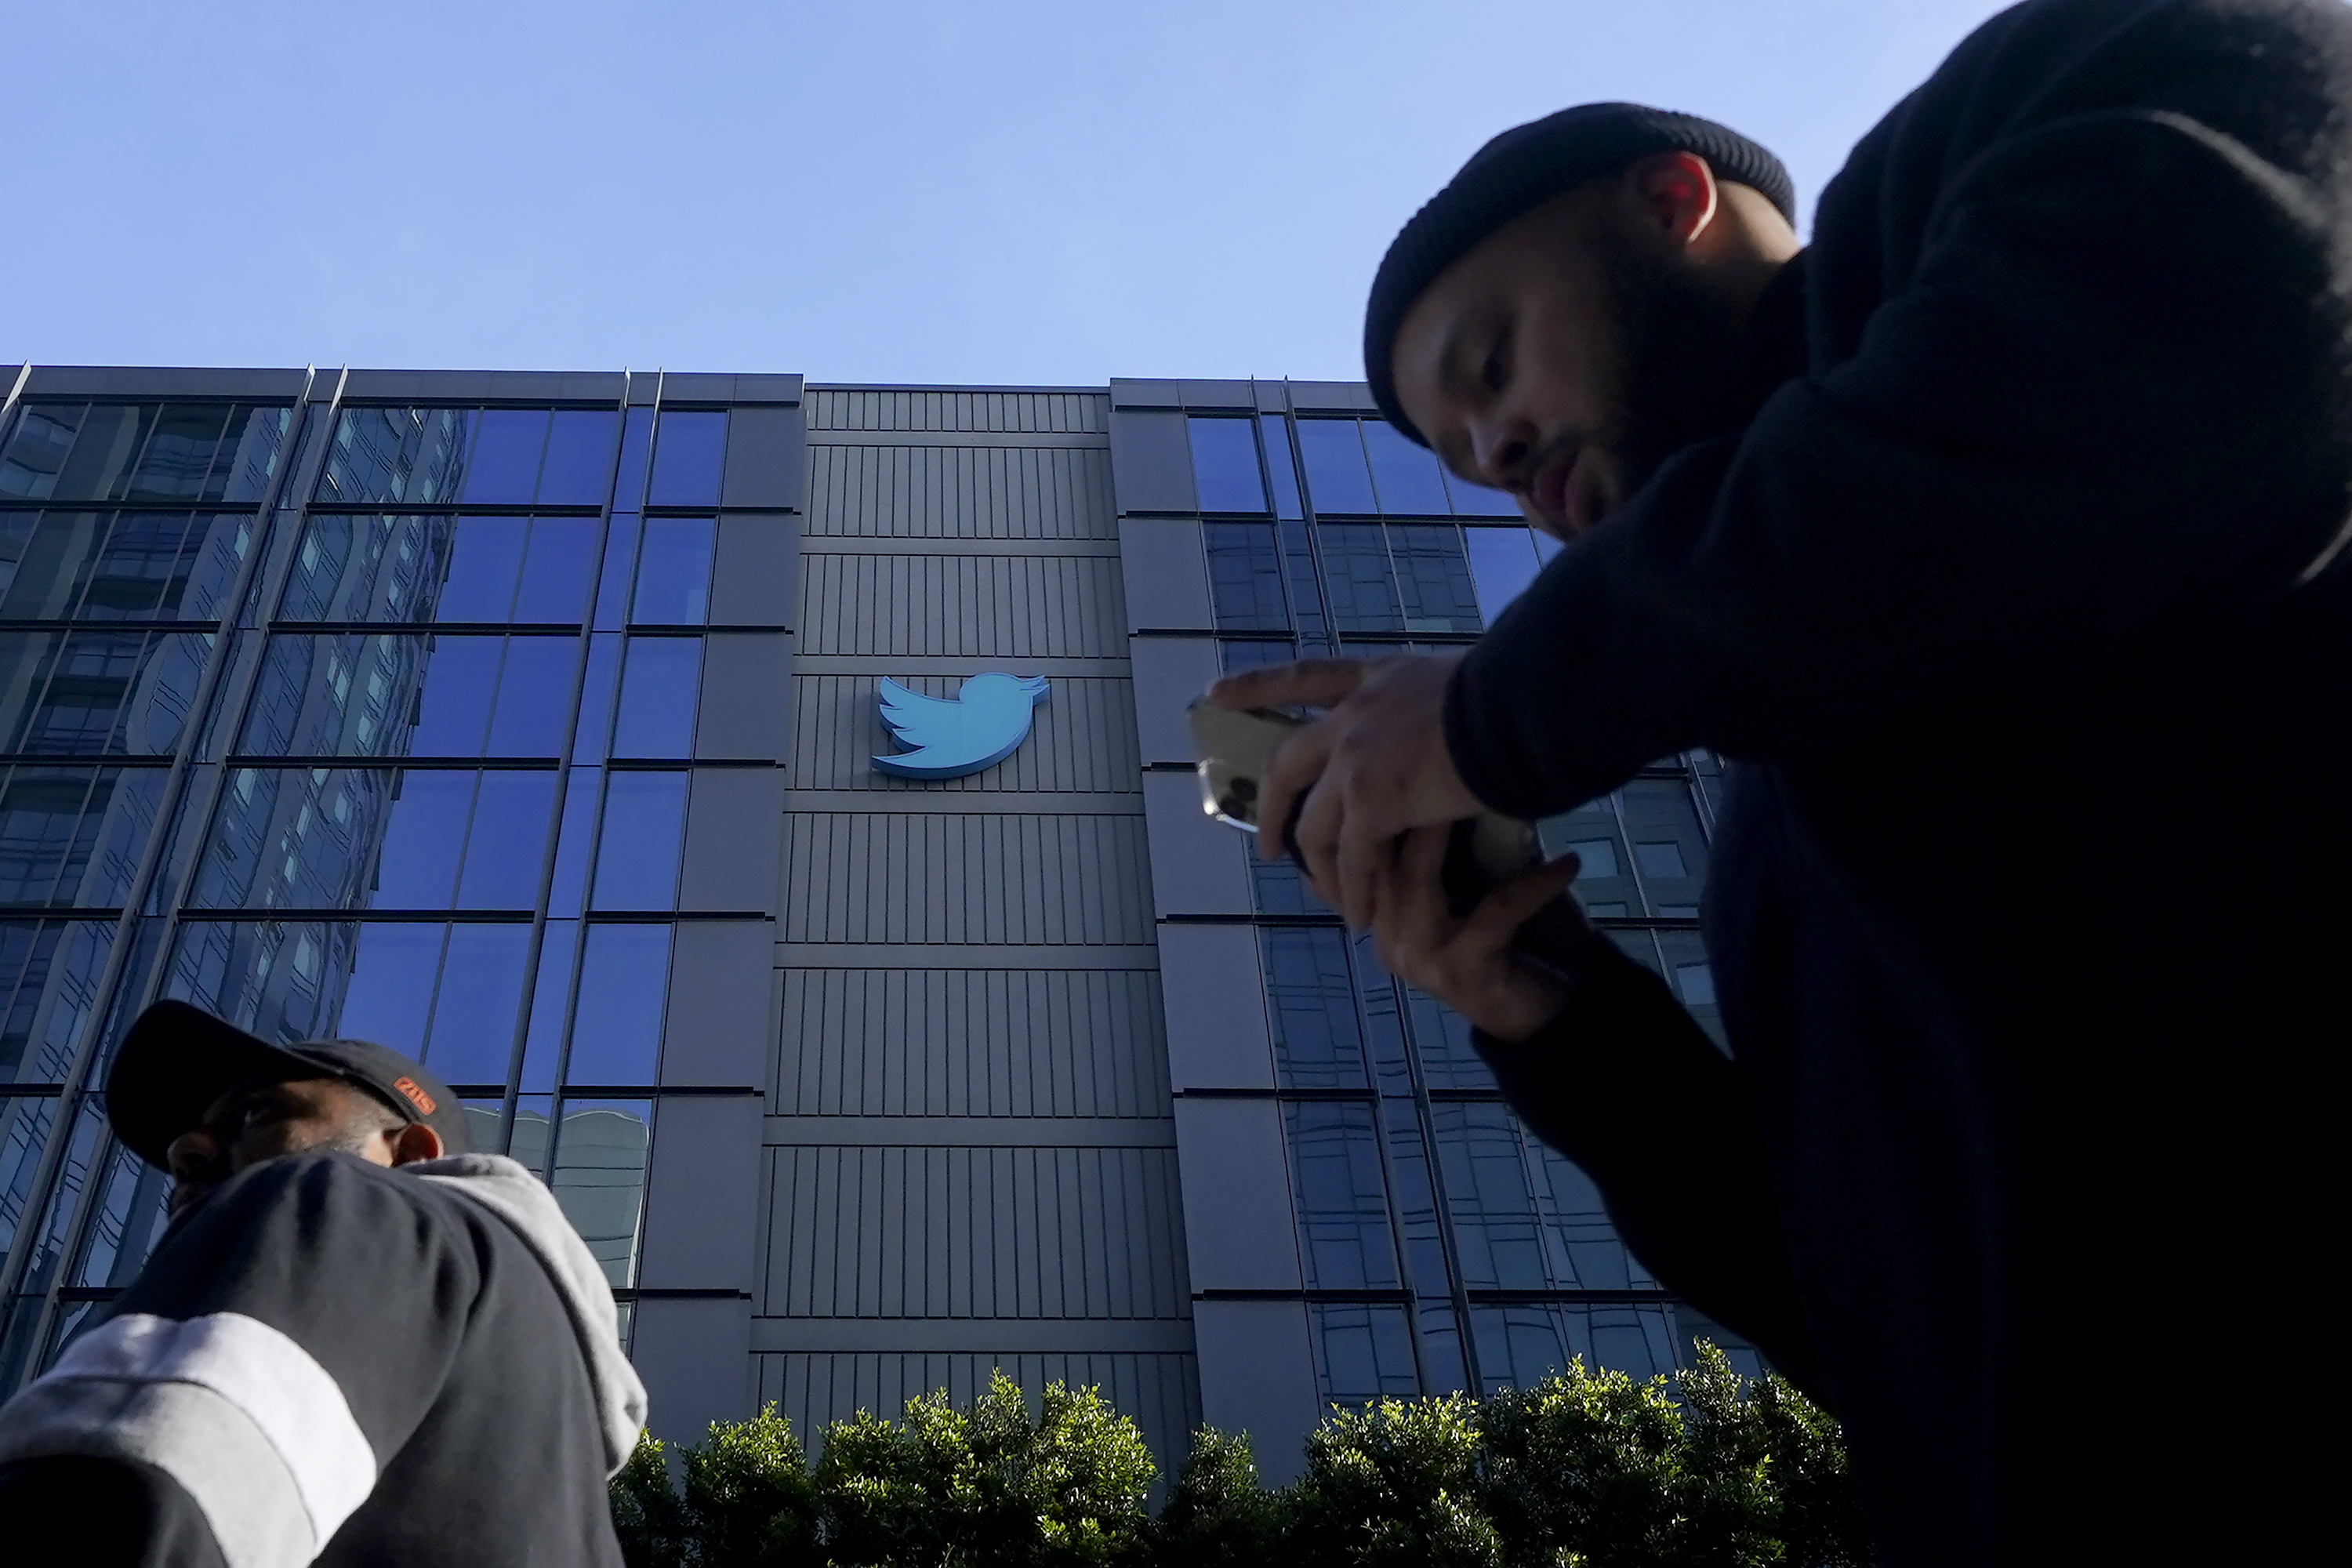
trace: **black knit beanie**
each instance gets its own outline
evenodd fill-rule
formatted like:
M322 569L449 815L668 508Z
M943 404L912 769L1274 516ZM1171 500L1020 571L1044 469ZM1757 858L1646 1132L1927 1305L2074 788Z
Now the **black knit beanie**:
M1445 268L1504 225L1556 195L1587 182L1619 173L1637 160L1658 153L1685 151L1705 158L1719 179L1748 185L1761 193L1794 223L1794 187L1785 166L1769 151L1720 124L1705 119L1628 103L1604 102L1575 106L1500 133L1478 150L1447 184L1409 220L1388 249L1371 286L1364 330L1365 369L1378 405L1389 422L1413 440L1428 444L1405 416L1395 395L1391 363L1395 335L1410 308Z

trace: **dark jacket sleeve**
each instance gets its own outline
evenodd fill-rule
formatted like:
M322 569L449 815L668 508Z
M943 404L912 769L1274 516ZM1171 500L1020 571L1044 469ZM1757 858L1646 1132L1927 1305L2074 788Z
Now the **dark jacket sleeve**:
M377 1478L438 1399L466 1331L483 1274L475 1237L422 1183L343 1154L306 1154L268 1162L237 1174L172 1233L106 1316L74 1341L51 1370L0 1409L0 1462L71 1456L142 1468L172 1481L210 1525L223 1556L232 1561L311 1561L373 1490ZM158 1527L178 1530L184 1510L158 1508Z
M7 1521L7 1534L17 1542L46 1538L57 1550L45 1560L75 1564L75 1568L228 1568L205 1516L183 1487L157 1468L134 1462L75 1456L55 1456L0 1464L0 1520Z
M1596 942L1580 965L1570 1007L1545 1031L1518 1043L1473 1035L1514 1110L1531 1131L1580 1166L1599 1188L1620 1235L1642 1263L1666 1287L1758 1346L1793 1383L1811 1384L1813 1359L1770 1193L1753 1105L1739 1068L1722 1055L1658 978L1604 942Z
M2157 643L2226 637L2332 558L2347 513L2347 281L2334 265L2346 128L2330 108L2352 89L2352 17L2336 5L2134 4L2023 6L1990 26L1862 145L1821 203L1806 272L1812 374L1780 385L1741 435L1685 450L1601 527L1563 552L1463 662L1448 709L1450 751L1473 793L1498 811L1536 817L1604 794L1652 758L1699 744L1756 761L1801 763L1909 708L1974 700L2055 712Z

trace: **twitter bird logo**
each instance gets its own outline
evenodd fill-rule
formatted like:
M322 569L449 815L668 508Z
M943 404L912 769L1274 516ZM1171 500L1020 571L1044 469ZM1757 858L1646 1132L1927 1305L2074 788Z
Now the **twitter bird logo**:
M899 776L922 779L948 779L980 772L1011 754L1029 734L1034 705L1048 699L1049 685L1044 678L1024 679L1000 673L983 673L966 679L953 701L924 696L886 678L879 681L880 716L897 739L913 750L872 758L877 770Z

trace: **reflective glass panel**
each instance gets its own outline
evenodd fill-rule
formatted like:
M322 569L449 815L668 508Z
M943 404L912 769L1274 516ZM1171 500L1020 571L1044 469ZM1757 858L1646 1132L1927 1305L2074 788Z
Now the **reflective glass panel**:
M476 504L527 505L532 500L551 416L547 410L489 409L480 414L474 448L467 467L461 500Z
M71 1282L84 1288L120 1287L135 1278L168 1220L168 1198L173 1178L119 1145L110 1159L82 1245L82 1257Z
M1360 430L1370 460L1381 510L1390 515L1447 516L1453 509L1433 453L1410 440L1383 420L1369 419L1360 422Z
M675 908L688 787L688 773L682 772L616 772L608 777L604 816L599 844L593 907L604 910L667 910Z
M611 476L619 415L614 410L559 410L555 411L536 499L540 504L553 506L600 506L605 501Z
M32 1185L58 1101L55 1098L0 1095L0 1253L12 1245L26 1216L33 1195Z
M1232 417L1193 417L1188 420L1199 507L1203 512L1263 512L1268 510L1260 471L1254 420Z
M111 921L11 919L0 921L0 1083L59 1083L68 1070L90 1012L115 931Z
M652 1104L645 1100L566 1100L562 1112L549 1181L564 1213L615 1289L633 1284L651 1136Z
M513 616L518 622L579 624L584 619L599 524L595 519L576 517L536 517L531 522Z
M1460 531L1449 524L1391 524L1386 531L1400 593L1405 629L1412 632L1478 632L1483 626Z
M515 637L508 639L485 754L499 757L558 757L562 754L574 705L581 648L577 637Z
M1474 482L1447 470L1443 476L1451 498L1455 514L1462 517L1521 518L1523 514L1516 498L1508 492Z
M631 637L627 640L626 660L612 744L612 755L639 759L684 759L691 756L703 641L694 637Z
M672 929L665 924L597 924L589 927L565 1080L570 1085L635 1087L654 1083L660 1044Z
M523 923L461 924L449 927L449 941L442 963L425 1060L447 1082L454 1084L493 1084L506 1081L514 1043L518 1010L527 973L530 927Z
M1393 1289L1399 1282L1371 1107L1359 1103L1318 1101L1286 1103L1284 1112L1296 1195L1301 1259L1308 1289Z
M1649 913L1664 916L1675 909L1692 909L1699 902L1707 864L1707 846L1691 789L1681 780L1647 778L1630 781L1616 795L1625 834Z
M645 519L636 584L630 617L634 623L651 625L701 625L708 621L709 590L715 542L715 519L656 517Z
M1319 1389L1324 1402L1355 1408L1380 1397L1410 1397L1421 1392L1405 1308L1402 1306L1309 1303L1307 1310Z
M131 631L74 632L0 632L0 751L63 755L168 755L179 743L209 651L211 635Z
M36 404L27 405L0 455L0 498L26 500L237 502L260 499L273 476L290 418L289 407L212 403L135 404L131 405Z
M1507 1386L1525 1387L1565 1368L1571 1359L1581 1358L1588 1370L1617 1371L1639 1382L1676 1369L1678 1363L1671 1306L1631 1303L1595 1305L1562 1303L1472 1307L1471 1319L1482 1373L1489 1394Z
M1336 629L1341 632L1394 632L1405 629L1400 599L1391 568L1382 526L1371 523L1324 524L1318 530L1318 542L1321 549L1326 595Z
M1366 1086L1361 1032L1342 931L1324 928L1267 929L1260 931L1270 1021L1283 1088L1358 1088Z
M436 504L457 501L478 412L465 409L383 407L342 409L318 486L315 499L331 504L368 505L389 503Z
M0 907L115 907L128 900L141 856L157 817L166 773L161 769L19 766L0 767Z
M1539 568L1529 531L1523 528L1475 527L1463 530L1475 599L1482 617L1489 626L1532 581Z
M434 619L444 622L504 622L510 618L530 523L527 518L508 516L465 516L457 518L446 577L436 601Z
M718 503L728 417L724 412L666 410L660 414L653 457L652 477L646 503L653 506L705 506Z
M1287 630L1290 626L1275 531L1270 526L1251 523L1209 522L1203 528L1213 606L1218 628L1230 631Z
M1343 513L1371 514L1378 510L1357 421L1350 419L1302 419L1295 423L1310 498L1318 514Z
M163 620L218 618L252 538L253 518L245 515L49 510L0 512L0 619Z
M1304 516L1287 430L1287 421L1277 414L1259 416L1260 434L1272 483L1276 517L1296 520Z

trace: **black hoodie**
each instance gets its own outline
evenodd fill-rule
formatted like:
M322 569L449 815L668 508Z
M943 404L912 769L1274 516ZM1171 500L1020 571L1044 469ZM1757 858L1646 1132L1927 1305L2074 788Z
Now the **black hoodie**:
M1596 963L1570 1014L1533 1042L1483 1044L1521 1113L1596 1176L1636 1250L1663 1279L1777 1357L1843 1416L1884 1561L1977 1563L2065 1553L2163 1561L2315 1527L2326 1447L2275 1439L2308 1415L2296 1330L2321 1293L2341 1185L2332 1161L2352 862L2352 12L2325 0L2037 0L1994 17L1862 142L1818 205L1811 247L1760 305L1754 342L1790 345L1745 428L1680 453L1600 528L1564 552L1463 663L1446 715L1454 760L1482 801L1524 817L1561 811L1622 784L1645 758L1708 746L1734 759L1703 919L1736 1067L1709 1051L1662 987L1617 961Z

